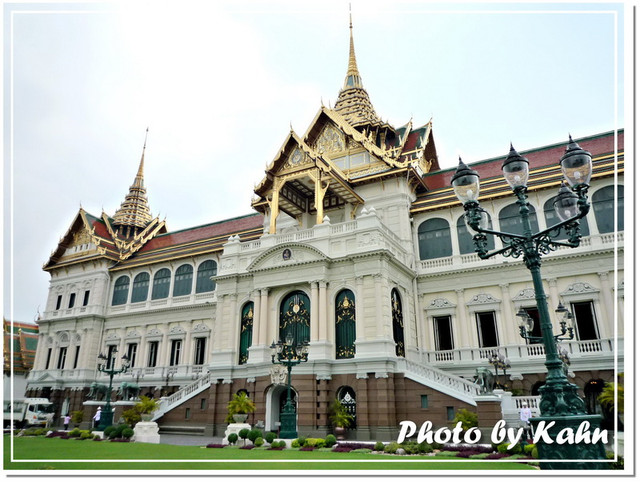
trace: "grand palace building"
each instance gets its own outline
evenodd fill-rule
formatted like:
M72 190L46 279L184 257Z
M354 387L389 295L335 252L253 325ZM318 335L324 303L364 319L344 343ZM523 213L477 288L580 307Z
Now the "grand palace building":
M228 401L239 391L246 391L257 407L248 422L277 432L287 389L280 368L272 363L270 344L292 333L296 341L309 341L309 360L294 367L291 376L300 435L325 434L331 430L327 409L336 397L355 415L350 438L392 440L402 420L446 426L458 409L477 410L480 391L474 380L478 367L495 369L489 362L497 353L509 360L497 372L497 380L515 396L534 400L546 376L544 346L521 339L516 314L522 308L539 324L531 276L521 260L501 256L480 260L464 220L464 212L450 185L454 169L440 169L433 124L393 126L381 120L362 84L351 35L346 78L334 107L322 106L303 134L284 128L285 140L255 188L251 214L172 232L164 221L151 215L144 183L144 149L133 183L116 213L92 214L80 209L44 267L51 277L45 312L39 322L37 351L26 394L47 397L57 405L57 416L82 409L87 423L101 402L88 395L93 384L107 385L110 377L97 370L99 353L114 358L117 369L126 353L132 368L113 379L116 418L132 403L118 391L124 381L163 401L155 417L162 430L179 430L220 436L225 432ZM577 384L590 412L600 412L596 394L624 368L623 265L624 132L612 131L574 140L594 158L589 193L591 209L580 225L582 240L578 248L560 248L543 256L542 272L547 300L552 312L560 302L575 316L575 337L560 343L570 382ZM535 232L559 222L552 206L563 177L558 163L565 151L567 140L520 153L530 162L529 186L530 220ZM514 232L521 228L517 205L500 169L505 156L470 164L482 179L480 199L496 230ZM490 240L490 248L501 248L501 240Z

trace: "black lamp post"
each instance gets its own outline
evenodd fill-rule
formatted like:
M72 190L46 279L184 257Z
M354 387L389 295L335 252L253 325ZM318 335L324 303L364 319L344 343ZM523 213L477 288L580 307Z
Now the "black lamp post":
M122 366L119 370L114 368L115 362L115 355L118 349L114 347L113 351L110 353L109 357L101 353L97 356L106 363L98 363L98 371L105 373L109 376L109 384L106 399L106 404L101 413L99 422L98 429L102 431L107 427L113 424L113 411L111 407L111 402L112 384L114 375L126 372L129 368L129 357L125 354L122 358Z
M541 462L541 468L564 468L599 469L606 468L606 463L588 461L596 459L606 459L603 443L557 443L556 437L561 430L566 429L576 434L581 423L587 421L590 431L599 426L601 416L587 414L584 400L577 393L578 387L568 381L562 362L558 355L557 340L570 330L563 325L563 334L554 337L540 270L542 254L546 254L562 246L577 247L580 242L579 220L587 214L591 206L586 199L592 170L591 155L582 149L570 138L565 153L559 162L568 187L563 183L553 205L561 222L533 234L529 216L529 204L527 200L527 183L529 172L529 162L512 147L502 167L504 177L516 196L523 229L522 234L506 233L490 229L488 213L480 207L478 200L480 192L479 174L461 161L451 181L454 192L464 206L467 224L475 233L474 238L475 250L482 260L499 254L515 258L523 257L525 265L531 272L539 315L542 335L539 339L545 346L547 375L545 384L540 388L541 398L540 406L541 416L530 420L535 425L545 422L546 427L555 422L548 432L554 443L538 443L540 460L572 460L577 462ZM503 243L503 248L488 252L487 235L497 236ZM531 340L532 320L530 328L521 328L521 333ZM554 241L560 234L563 228L568 238L565 242Z
M309 344L306 340L293 346L293 336L290 332L286 335L284 344L280 339L278 343L272 342L271 347L271 353L272 363L286 366L287 370L287 399L284 407L280 415L281 428L280 431L280 437L284 439L292 439L297 438L296 421L296 412L291 395L291 373L292 367L308 360L308 354Z

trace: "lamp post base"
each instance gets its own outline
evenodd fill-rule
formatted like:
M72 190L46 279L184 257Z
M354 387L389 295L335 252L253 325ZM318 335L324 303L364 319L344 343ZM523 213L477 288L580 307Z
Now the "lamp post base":
M103 431L107 427L113 425L113 409L110 407L105 407L101 413L99 422L98 426L98 430Z
M296 413L294 412L283 411L280 415L281 428L279 436L283 439L294 439L298 437L298 434L296 430Z
M601 419L601 415L575 415L557 416L543 416L529 419L534 429L534 435L546 433L551 441L541 435L536 444L538 451L538 457L541 461L540 468L544 470L605 470L609 468L599 426Z

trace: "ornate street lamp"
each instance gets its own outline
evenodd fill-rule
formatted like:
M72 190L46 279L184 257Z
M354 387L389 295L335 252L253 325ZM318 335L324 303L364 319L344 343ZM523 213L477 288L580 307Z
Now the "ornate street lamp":
M291 373L292 367L308 360L309 343L306 340L301 343L293 344L294 340L291 332L287 332L284 344L280 339L277 343L272 342L271 347L271 353L272 363L286 366L287 370L287 399L284 407L280 415L281 428L280 431L280 437L284 439L295 439L298 435L296 429L296 411L291 396Z
M492 352L491 356L488 360L490 365L494 366L495 371L496 385L498 384L498 370L503 370L504 379L503 388L506 389L507 387L507 375L506 373L507 369L511 368L510 361L507 357L498 352Z
M561 246L577 247L580 242L579 220L587 214L591 206L586 199L592 170L590 153L582 149L570 137L566 151L559 162L567 185L563 183L553 205L561 222L533 234L529 216L529 204L527 200L527 183L529 175L529 162L512 147L502 166L504 177L516 196L523 229L522 234L506 233L490 229L488 215L479 205L480 186L478 173L459 160L459 165L451 181L454 192L463 205L468 226L475 232L474 239L475 250L481 259L487 259L499 254L515 258L523 257L525 265L531 272L538 311L540 316L541 337L532 337L533 322L523 309L517 315L523 318L520 330L526 339L544 343L546 354L545 365L547 369L546 383L540 389L541 397L540 406L541 416L530 420L534 424L556 422L547 432L555 442L538 444L540 460L574 460L579 462L541 462L541 468L562 468L601 469L607 467L605 463L587 461L605 458L604 446L600 443L558 444L555 440L558 433L565 428L571 429L575 435L582 421L588 421L591 430L599 426L601 416L587 414L584 400L578 394L578 387L568 381L557 348L557 341L565 334L573 335L573 327L566 328L569 319L563 319L561 335L554 336L540 271L542 254L547 254ZM503 248L488 253L487 235L497 236L503 243ZM563 229L567 235L567 241L555 241Z
M106 404L101 413L98 429L102 431L107 427L113 424L113 411L111 407L111 400L112 384L114 375L126 372L129 368L129 359L126 354L122 356L122 366L119 370L114 368L115 362L115 354L117 353L117 349L115 346L109 357L101 353L97 356L100 360L104 360L106 362L98 364L98 371L105 373L109 376L109 384L106 399Z

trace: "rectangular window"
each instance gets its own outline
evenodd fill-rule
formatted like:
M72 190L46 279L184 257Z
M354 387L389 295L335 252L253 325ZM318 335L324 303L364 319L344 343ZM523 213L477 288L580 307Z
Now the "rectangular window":
M65 364L67 351L67 347L61 347L59 353L57 367L57 369L63 369Z
M71 293L69 299L69 303L68 308L73 308L75 304L76 293Z
M107 358L106 369L110 369L114 368L115 361L115 357L117 352L117 348L116 345L108 345L107 350Z
M148 349L149 347L147 366L150 367L155 367L157 363L158 348L159 342L157 341L151 341L153 342L149 342Z
M137 352L137 343L131 343L127 345L127 356L129 359L130 367L135 367L135 363Z
M52 348L49 348L47 352L47 356L46 360L45 369L49 369L51 358L52 352Z
M87 306L89 301L90 291L88 290L87 289L84 293L83 302L83 306Z
M62 300L62 295L58 295L56 303L56 310L59 310L61 306Z
M452 421L455 417L455 408L452 406L448 406L446 407L447 419L448 421Z
M200 337L195 339L195 344L194 365L203 365L205 362L205 348L206 338Z
M206 410L207 400L206 398L202 398L200 404L201 410Z
M480 312L476 313L476 317L479 345L481 348L490 347L495 347L499 345L495 316L495 312L491 311L489 312Z
M433 318L434 326L436 350L440 351L445 350L451 350L454 348L451 323L451 318L448 314L447 316L439 316Z
M170 361L169 366L175 366L179 364L181 351L182 340L171 340L171 348Z
M185 419L190 419L190 408L187 407L185 410Z
M421 395L421 408L423 409L427 409L428 407L428 395Z
M581 302L571 303L572 311L575 318L576 334L576 338L579 340L595 340L599 339L599 333L592 301L587 301L585 302Z
M76 369L78 365L80 350L80 346L76 346L75 348L75 352L74 359L73 368Z

